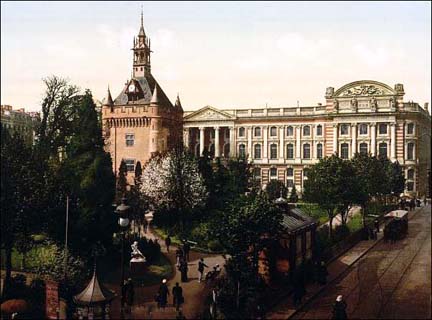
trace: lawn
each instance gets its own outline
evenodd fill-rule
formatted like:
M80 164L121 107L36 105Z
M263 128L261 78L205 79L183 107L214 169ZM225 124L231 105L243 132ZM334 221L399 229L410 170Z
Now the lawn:
M306 203L298 203L297 205L299 209L300 209L306 214L310 216L318 221L319 225L326 223L329 219L327 213L317 205L316 204Z
M44 245L40 244L42 245L37 245L30 249L25 255L25 264L23 267L22 263L23 259L23 255L14 248L12 252L12 269L16 271L24 271L23 268L28 270L38 266L39 261L45 261L53 259L53 253L55 250L55 246L50 244L51 245ZM1 268L4 269L5 267L5 251L3 248L1 251Z

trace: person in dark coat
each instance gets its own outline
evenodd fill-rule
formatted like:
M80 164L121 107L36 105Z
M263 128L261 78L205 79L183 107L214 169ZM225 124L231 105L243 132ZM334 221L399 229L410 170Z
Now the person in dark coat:
M204 263L204 259L202 258L200 258L200 261L198 263L198 271L199 275L198 278L198 282L201 282L203 278L204 272L204 268L207 267L208 269L208 266Z
M319 266L318 267L318 282L320 285L324 285L327 283L327 279L328 273L327 268L324 261L321 261Z
M345 301L343 299L342 295L339 295L336 299L336 301L333 306L333 315L332 319L347 319L347 315L346 311L347 305Z
M159 308L165 308L167 304L169 292L166 282L168 281L165 278L164 280L163 278L162 283L159 288L158 295L158 304Z
M127 289L126 296L127 294L126 302L128 306L128 312L130 312L133 304L134 302L134 293L135 293L134 289L134 285L131 278L129 278L127 284Z
M169 235L168 235L165 240L165 243L166 247L168 253L169 251L169 247L171 244L171 239Z
M180 287L178 281L175 286L174 286L172 290L173 300L173 304L176 308L177 312L179 309L181 304L184 303L184 298L182 294L182 287Z
M183 253L184 257L188 263L189 259L190 245L186 240L184 240L183 247Z
M188 273L188 266L187 262L184 257L181 260L180 264L181 280L183 282L187 282L188 280L187 271Z

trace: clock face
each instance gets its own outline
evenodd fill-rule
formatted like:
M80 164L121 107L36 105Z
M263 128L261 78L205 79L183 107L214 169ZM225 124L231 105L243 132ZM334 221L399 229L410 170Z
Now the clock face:
M130 84L128 90L130 91L128 92L132 92L136 89L135 88L134 84Z

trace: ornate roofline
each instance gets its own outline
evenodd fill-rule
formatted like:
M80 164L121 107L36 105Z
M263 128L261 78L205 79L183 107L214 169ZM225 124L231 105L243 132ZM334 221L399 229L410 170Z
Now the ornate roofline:
M191 118L206 110L210 110L216 113L221 114L227 117L227 120L235 119L236 118L232 115L226 112L215 108L211 106L205 106L187 115L182 119L187 120Z
M356 81L346 84L334 92L333 97L338 97L349 88L358 86L363 85L374 85L378 87L382 87L391 92L390 94L376 94L378 95L382 95L387 96L392 95L396 95L397 93L395 90L388 85L381 82L376 81L372 80L359 80L361 81ZM344 97L357 96L355 95L344 95ZM367 94L363 96L374 95L372 94ZM358 96L362 96L361 94Z

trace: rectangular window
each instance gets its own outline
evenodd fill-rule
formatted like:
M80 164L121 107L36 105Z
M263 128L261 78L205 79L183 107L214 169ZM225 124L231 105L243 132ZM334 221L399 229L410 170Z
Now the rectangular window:
M317 136L322 136L322 127L323 126L319 125L317 127Z
M407 183L407 191L414 191L414 182L410 181L408 182Z
M126 146L133 146L134 144L134 134L126 134L125 137L126 142Z
M292 188L294 185L294 180L292 179L287 179L287 186L288 188Z
M124 162L125 160L126 167L128 172L134 172L135 170L135 160L133 159L125 159Z

